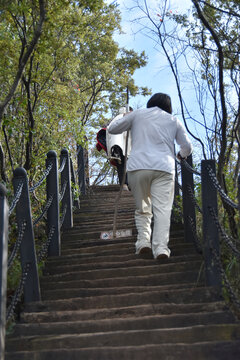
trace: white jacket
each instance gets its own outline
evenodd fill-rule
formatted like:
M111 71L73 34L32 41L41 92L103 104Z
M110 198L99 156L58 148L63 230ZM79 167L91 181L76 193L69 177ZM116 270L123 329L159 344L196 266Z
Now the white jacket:
M164 111L157 107L141 109L132 112L122 117L116 118L110 123L107 129L110 134L118 134L131 129L131 152L127 164L127 171L132 171L144 169L158 170L165 171L169 173L175 173L175 163L174 142L176 141L180 148L180 153L182 157L186 157L190 155L192 151L192 145L182 124L178 118Z

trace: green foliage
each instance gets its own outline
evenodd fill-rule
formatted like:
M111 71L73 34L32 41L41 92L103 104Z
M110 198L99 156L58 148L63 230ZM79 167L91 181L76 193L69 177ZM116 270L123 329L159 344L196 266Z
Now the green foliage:
M114 32L120 30L120 14L116 5L107 5L102 1L70 1L62 0L58 1L48 0L47 5L47 18L39 42L26 67L21 81L6 112L3 123L5 128L10 152L8 157L5 138L0 133L0 139L5 151L7 165L11 154L14 167L23 166L29 171L30 179L37 178L37 168L44 167L45 155L50 149L75 148L76 143L84 145L86 137L95 128L100 128L107 118L126 101L126 91L127 85L132 96L138 93L148 94L149 90L135 85L132 77L136 69L146 65L146 57L145 53L138 54L132 50L120 49L113 39ZM19 1L13 1L2 4L0 15L0 71L1 93L2 99L7 94L9 87L18 68L20 55L24 45L30 42L37 21L38 1L23 0ZM10 176L11 168L7 166L6 171Z

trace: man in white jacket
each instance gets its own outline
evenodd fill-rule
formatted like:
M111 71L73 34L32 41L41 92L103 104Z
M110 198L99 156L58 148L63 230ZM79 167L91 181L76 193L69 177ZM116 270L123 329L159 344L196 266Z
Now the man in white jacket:
M192 145L182 124L172 113L171 99L168 95L160 93L156 93L150 99L147 104L147 108L134 111L115 121L110 123L108 127L109 134L118 134L131 129L131 152L127 162L128 182L136 203L135 220L138 233L136 244L136 254L147 254L152 253L154 257L158 259L170 257L170 249L168 248L170 224L170 219L174 195L175 173L175 161L174 142L176 141L180 148L178 155L179 158L185 158L191 154L192 150ZM154 217L154 225L151 243L151 224L152 214Z

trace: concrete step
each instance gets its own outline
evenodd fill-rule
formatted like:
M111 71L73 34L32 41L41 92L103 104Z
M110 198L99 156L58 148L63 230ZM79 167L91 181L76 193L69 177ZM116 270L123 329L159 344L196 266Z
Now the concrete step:
M95 246L114 245L127 243L134 244L136 240L136 236L123 237L114 239L100 239L100 235L98 238L92 239L83 240L78 236L73 235L66 238L62 239L62 247L63 249L72 248L79 248L79 247L83 248ZM180 239L175 242L179 241L180 244L181 240Z
M74 225L80 226L86 224L94 222L95 218L96 222L103 223L103 219L106 218L107 222L113 221L115 211L114 207L115 206L111 207L98 208L93 206L83 208L79 213L74 215ZM117 212L117 221L123 219L123 220L128 219L134 219L135 212L134 208L130 207L127 205L121 209L122 210Z
M203 286L203 283L192 283L191 280L193 279L185 279L184 283L180 282L178 284L164 285L145 285L147 286L128 285L131 279L135 284L136 282L133 278L125 280L121 282L122 279L117 278L114 282L109 280L109 286L104 286L102 282L100 282L100 287L95 287L95 283L91 283L92 287L86 288L80 286L84 284L84 281L74 282L66 282L57 283L52 290L50 284L47 289L46 286L42 286L42 299L47 300L69 299L73 298L99 296L108 295L112 295L134 293L142 293L152 291L166 291L176 289L184 289L189 288L189 289L200 286ZM198 281L197 280L197 274L195 274L194 280ZM116 282L120 282L119 286L116 286L119 284ZM189 276L194 277L194 274ZM189 283L185 283L185 282L189 281Z
M115 347L109 346L86 348L82 349L78 348L74 349L55 349L44 351L39 349L37 352L27 351L12 353L7 353L6 360L71 360L137 360L144 360L148 359L155 360L165 359L170 360L201 360L205 359L210 360L239 360L240 341L216 341L212 342L196 342L192 344L173 343L157 344L148 344L133 346L121 346Z
M64 233L63 237L64 237L68 234L72 235L75 234L87 233L88 232L109 231L113 230L113 220L112 218L110 219L104 223L98 223L97 221L93 224L84 224L84 223L74 226L74 228L68 230L68 232ZM125 228L135 229L135 223L134 219L130 218L131 219L120 219L116 224L117 230L120 229L127 229Z
M76 219L76 223L78 223L78 218L88 219L92 217L96 217L96 219L100 218L101 217L105 217L113 218L115 210L114 205L111 206L105 205L97 207L93 203L82 207L76 215L75 213ZM132 216L134 216L135 208L132 204L121 204L117 213L118 214L132 214Z
M131 243L135 244L136 240L136 235L134 235L126 237L121 237L114 239L100 239L100 232L98 238L88 239L82 240L80 236L74 234L67 237L62 238L61 245L62 243L62 248L74 248L79 247L83 248L92 246L96 246L111 245L116 244ZM170 247L179 244L183 244L184 242L184 238L182 237L175 237L170 239L169 244Z
M90 218L92 214L94 211L96 215L100 220L101 211L108 215L112 214L116 211L115 207L116 203L115 198L113 199L102 204L98 204L97 202L98 201L93 199L89 201L82 202L79 209L78 210L74 212L74 219L78 219L79 218L84 217L84 214L89 213ZM127 199L129 200L121 201L121 202L118 206L117 211L117 215L120 216L126 214L126 215L135 213L135 204L133 200Z
M146 304L172 303L179 304L187 304L203 302L217 301L221 299L218 289L201 287L195 287L197 288L185 289L180 289L157 291L152 291L141 293L142 294L136 293L97 296L82 298L75 298L44 301L40 302L28 303L25 304L25 311L31 312L36 311L38 312L43 311L57 310L55 311L65 310L94 309L111 308L141 305Z
M62 250L61 255L64 256L70 255L83 254L88 255L92 253L96 254L97 256L104 255L104 254L110 256L110 255L127 254L130 252L135 253L135 246L134 241L133 243L113 244L98 246L85 247L83 248L79 247L71 249L66 249ZM174 256L186 254L191 254L196 253L195 249L194 244L190 243L181 243L179 244L175 244L171 246L171 256Z
M76 215L88 212L89 213L102 213L107 214L114 213L116 204L116 202L115 198L113 199L109 199L109 200L106 198L97 200L93 198L93 199L86 201L82 201L80 207L79 211ZM123 199L122 199L118 206L117 213L119 209L119 213L123 213L123 210L130 211L128 210L134 211L135 209L135 204L132 198L126 199L127 198Z
M107 227L98 230L95 230L94 227L91 231L89 230L85 232L81 231L80 231L73 233L70 235L68 235L68 239L70 236L72 239L85 240L95 240L100 239L100 236L102 232L108 231L112 231L112 228L105 228ZM132 229L132 234L136 236L136 232L135 228L123 226L121 227L117 227L117 230L121 230ZM65 241L66 237L63 237L64 241Z
M131 241L131 239L129 239L129 242L106 243L102 243L102 245L90 246L83 247L79 246L78 246L71 248L65 247L62 251L61 253L62 255L63 256L73 251L74 251L75 254L78 251L82 252L83 251L89 253L94 253L99 251L108 251L108 252L112 250L115 251L119 249L126 249L130 251L132 251L133 248L134 250L134 241Z
M135 317L131 317L119 319L119 318L113 319L115 318L100 320L88 320L84 321L60 322L36 323L20 324L16 325L12 337L25 336L55 335L64 334L77 334L92 333L125 330L142 330L153 329L182 328L192 326L200 325L219 324L223 323L225 324L234 323L235 319L231 312L221 311L208 313L209 312L182 314L164 315L144 316L136 318Z
M118 268L123 266L127 267L138 266L142 267L147 266L153 266L158 260L143 258L135 255L134 259L126 260L124 264L122 257L112 258L104 258L98 257L97 259L94 257L86 259L89 261L81 261L81 257L75 258L73 259L69 256L67 260L65 257L50 259L49 258L42 272L46 275L50 275L55 273L70 272L76 269L79 271L86 271L90 270ZM188 261L189 262L202 261L202 256L197 255L187 256L171 257L168 259L162 259L161 264L163 265L167 263L170 264L175 263L175 264Z
M76 226L66 231L62 234L63 239L69 235L70 235L70 237L74 235L83 235L81 234L87 235L88 233L93 234L99 234L99 232L106 231L112 231L113 229L111 224L111 226L109 225L103 224L101 229L100 227L96 232L95 227L95 225L84 231L82 225ZM184 232L179 230L177 231L172 230L170 234L170 238L179 237L184 238ZM117 222L117 230L121 229L125 229L128 228L125 223L126 222ZM131 225L128 227L134 231L135 231L135 225L133 221L131 219Z
M126 226L119 227L116 229L118 230L128 230L132 231L132 235L130 236L112 239L104 239L104 240L100 238L102 232L112 232L113 230L112 228L108 228L100 229L96 231L85 231L87 232L80 231L74 232L67 234L64 235L66 236L62 236L61 242L63 246L66 244L75 242L79 245L84 246L88 244L90 244L90 245L95 242L97 246L101 242L108 244L109 243L126 242L129 238L134 244L137 238L137 232L135 228L136 227ZM180 235L176 236L171 236L170 239L169 244L182 243L184 243L184 237Z
M77 219L73 219L75 220L75 229L79 229L93 227L104 227L102 228L113 226L114 218L114 214L110 215L112 216L105 216L104 220L102 215L101 218L97 219L96 216L91 219L89 218L83 221ZM134 216L133 214L124 214L122 215L118 215L117 218L117 224L122 224L129 223L133 225L135 225L135 221Z
M130 346L154 344L158 345L166 343L186 343L191 344L195 343L197 338L198 342L221 341L228 341L235 340L240 341L240 324L215 324L213 325L201 325L167 329L129 330L122 330L111 332L110 331L106 332L79 334L48 335L19 337L15 338L11 338L8 340L6 350L9 351L25 351L23 350L33 351L45 349L64 349L85 348L109 346L113 347L118 346Z
M179 272L198 272L202 261L200 260L193 262L187 262L171 263L159 264L159 260L153 260L150 266L145 265L144 267L138 266L127 267L124 263L121 267L117 268L89 270L87 271L79 271L77 266L74 270L72 267L70 272L57 272L51 275L45 276L42 280L42 284L58 281L70 281L74 279L89 280L93 280L109 278L133 277L151 275L166 276L166 277L172 272L176 273Z
M22 312L20 315L21 323L27 322L45 323L49 322L78 321L92 320L94 321L104 319L116 318L123 319L130 317L138 318L139 317L161 315L167 315L171 316L175 314L204 313L204 312L213 313L227 311L228 313L228 309L224 301L219 301L215 302L211 302L182 304L170 303L148 304L123 307L114 308L110 308L79 310L63 310L57 311L53 310L48 312L47 311L37 312Z
M82 198L80 201L80 208L86 204L92 204L92 203L96 206L105 206L109 204L110 203L116 203L116 199L118 199L120 206L124 203L130 203L135 204L134 199L131 193L129 192L122 192L122 196L119 200L119 193L110 193L94 195Z
M46 269L57 266L70 265L79 265L84 271L88 267L91 269L95 267L98 268L106 268L117 267L125 263L128 268L131 264L140 266L151 265L158 260L148 259L134 254L124 255L114 255L113 257L99 256L95 256L93 253L93 256L86 257L82 257L81 255L61 257L52 257L47 259ZM195 253L196 254L190 255L183 254L185 255L171 257L168 259L162 259L160 264L169 264L181 262L202 260L201 256Z
M95 264L96 263L85 264L79 263L72 264L58 263L54 262L52 263L48 263L45 268L44 273L46 275L51 275L64 273L68 272L83 271L86 273L88 271L95 271L112 270L123 268L128 268L126 269L135 268L142 268L142 266L147 267L152 267L153 271L156 266L158 267L161 266L161 269L173 268L173 266L180 271L185 266L186 271L192 264L192 268L196 268L196 263L200 267L202 263L202 258L198 257L193 258L193 260L177 262L159 263L159 260L147 259L141 259L131 260L125 263L119 262L103 262Z
M74 218L74 225L78 228L83 227L96 226L96 225L100 226L100 225L104 227L113 224L114 218L114 213L109 214L109 215L105 214L104 219L102 213L101 216L95 216L97 215L92 216L88 215L86 218L86 215L82 216L83 217L77 216L79 217ZM130 212L119 214L117 216L117 223L132 222L133 224L135 220L134 217L134 212L132 211Z

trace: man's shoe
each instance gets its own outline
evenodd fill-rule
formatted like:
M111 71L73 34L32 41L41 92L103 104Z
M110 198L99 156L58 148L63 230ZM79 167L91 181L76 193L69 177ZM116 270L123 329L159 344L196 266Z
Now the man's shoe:
M158 260L168 259L169 258L168 255L164 254L160 254L155 258Z
M152 249L148 247L142 247L139 252L138 254L145 258L152 258Z

